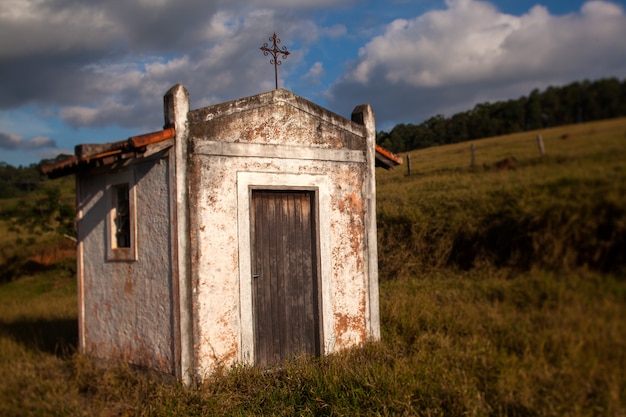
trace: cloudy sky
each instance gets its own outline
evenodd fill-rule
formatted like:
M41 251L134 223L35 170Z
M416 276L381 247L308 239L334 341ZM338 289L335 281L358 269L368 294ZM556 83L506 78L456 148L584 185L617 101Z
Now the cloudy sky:
M397 123L419 123L437 114L449 115L472 108L476 103L526 96L532 89L606 77L626 78L626 0L493 0L51 0L0 0L0 159L15 166L29 164L62 153L72 153L76 144L114 141L163 128L162 96L173 84L182 83L190 92L192 109L265 92L274 89L274 68L259 49L275 31L291 54L279 66L279 86L347 117L358 103L371 103L376 114L378 130L389 130Z

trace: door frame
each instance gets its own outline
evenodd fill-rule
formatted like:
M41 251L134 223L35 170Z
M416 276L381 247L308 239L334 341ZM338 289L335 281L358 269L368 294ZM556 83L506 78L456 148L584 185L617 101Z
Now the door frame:
M332 308L332 274L330 236L330 181L327 175L254 172L237 172L237 186L238 192L237 203L239 250L239 276L240 350L240 361L247 364L254 364L255 353L254 348L254 324L253 309L250 230L250 209L252 190L275 190L314 191L314 213L316 226L318 285L318 300L320 343L320 354L332 352L334 345L334 334Z

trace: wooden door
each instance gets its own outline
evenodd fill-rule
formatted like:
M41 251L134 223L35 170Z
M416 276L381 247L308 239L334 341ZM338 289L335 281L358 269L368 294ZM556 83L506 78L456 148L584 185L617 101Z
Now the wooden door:
M320 342L317 281L316 229L314 211L314 191L270 191L253 190L251 200L251 256L254 318L255 360L259 366L268 366L298 354L316 355L320 353Z

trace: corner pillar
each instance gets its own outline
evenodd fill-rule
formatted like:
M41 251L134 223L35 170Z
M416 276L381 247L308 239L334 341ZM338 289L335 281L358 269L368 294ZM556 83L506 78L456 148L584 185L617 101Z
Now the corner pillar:
M366 324L369 329L369 336L375 340L379 340L381 336L380 329L379 295L378 276L377 234L376 213L376 190L375 169L376 135L375 116L372 107L368 104L358 105L353 111L351 118L353 122L359 123L365 127L366 135L366 161L367 167L364 182L364 195L366 202L365 227L367 236L366 241L368 258L367 263L368 295L369 293L367 311L369 312Z
M173 184L173 191L171 195L171 207L175 207L176 213L173 234L174 267L177 272L178 294L179 301L178 306L180 347L179 352L178 375L185 385L192 385L194 377L194 354L191 277L190 256L189 225L189 213L187 179L189 125L188 127L189 93L183 85L176 83L164 96L164 128L175 128L176 133L175 138Z

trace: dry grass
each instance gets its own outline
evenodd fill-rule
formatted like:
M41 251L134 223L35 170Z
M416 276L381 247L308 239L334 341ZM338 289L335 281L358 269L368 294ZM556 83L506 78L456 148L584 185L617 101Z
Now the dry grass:
M518 134L476 142L477 153L490 166L504 157L514 156L518 161L515 169L501 171L479 167L471 170L468 144L456 144L412 153L412 176L407 176L406 171L398 169L378 174L378 191L379 257L383 279L405 272L418 273L423 270L450 267L469 269L486 263L526 270L536 267L565 270L586 266L603 271L619 268L626 262L621 247L626 246L626 118L610 121L542 131L547 154L540 159L534 138L536 133ZM567 131L568 139L560 139Z
M623 153L626 139L626 117L608 120L519 133L450 145L434 147L410 152L412 168L417 175L426 175L435 174L444 170L465 170L470 167L470 145L475 144L476 164L479 168L484 164L490 165L511 155L519 161L531 161L540 157L536 137L540 134L543 139L546 157L561 160L569 158L581 159L595 155L616 152ZM388 179L397 177L397 170L377 173L378 178L383 186Z
M380 172L378 189L380 237L382 341L343 353L315 359L296 358L274 373L251 367L226 368L200 386L189 389L122 364L103 367L76 352L76 287L70 260L54 263L45 269L0 286L0 416L58 416L327 415L522 416L626 416L626 283L623 258L599 262L626 237L625 119L543 132L547 156L539 160L533 133L475 142L480 166L513 154L520 165L513 171L469 169L469 144L429 149L412 154L414 175L406 177L404 171Z
M102 367L82 355L72 354L75 332L61 324L67 320L75 325L73 284L65 280L49 282L32 278L0 287L1 314L0 329L0 414L5 416L72 415L78 416L303 415L364 415L583 416L587 415L618 416L626 414L626 338L626 282L613 277L582 270L572 274L532 273L511 276L507 270L478 270L463 273L447 271L427 273L419 279L404 277L384 282L381 289L383 341L342 353L318 359L296 358L277 371L269 373L257 368L225 369L197 388L189 389L122 365ZM51 332L60 337L56 346L66 346L58 350L49 340ZM9 306L5 302L15 297L23 301Z

